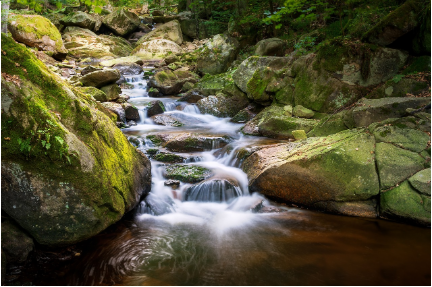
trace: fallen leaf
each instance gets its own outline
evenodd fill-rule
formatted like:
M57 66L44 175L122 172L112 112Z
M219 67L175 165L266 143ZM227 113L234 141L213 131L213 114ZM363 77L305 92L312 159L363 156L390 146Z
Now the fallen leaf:
M4 140L9 141L10 141L10 137L5 137Z

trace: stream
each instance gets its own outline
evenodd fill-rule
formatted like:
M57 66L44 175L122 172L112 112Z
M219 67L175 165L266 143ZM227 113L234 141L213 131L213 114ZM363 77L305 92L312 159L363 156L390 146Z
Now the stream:
M156 147L146 136L161 133L194 133L213 140L206 151L176 153L184 158L183 164L208 168L214 174L205 184L197 185L182 182L177 188L165 185L164 169L170 164L152 160L152 191L128 217L87 242L82 254L73 261L55 284L74 285L431 285L431 234L429 229L381 220L330 215L287 206L269 201L259 194L249 194L247 175L240 169L241 161L235 156L240 149L279 142L271 139L241 135L239 131L243 124L230 123L229 118L222 118L201 114L195 105L178 102L178 97L150 98L146 91L146 81L140 76L126 76L128 82L135 88L122 91L132 98L128 101L139 109L141 118L139 123L122 131L143 152ZM146 114L147 103L156 100L162 101L166 109L165 115L171 115L188 123L180 127L172 127L155 124ZM230 139L226 146L219 139L223 136ZM252 212L259 208L262 212Z

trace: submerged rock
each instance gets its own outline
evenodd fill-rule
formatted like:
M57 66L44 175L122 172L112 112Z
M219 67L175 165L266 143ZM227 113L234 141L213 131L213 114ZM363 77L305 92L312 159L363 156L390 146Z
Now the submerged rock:
M20 82L8 81L2 76L2 120L14 124L2 130L3 136L12 140L2 140L2 202L2 210L10 216L40 244L51 246L70 245L90 238L122 218L125 212L132 210L137 204L142 196L150 189L151 167L149 160L129 143L124 135L115 125L110 113L79 90L71 86L53 73L28 50L2 34L2 49L9 52L2 54L2 72L20 77ZM37 137L32 137L32 131L40 130ZM22 65L19 69L14 65L18 62Z
M54 25L48 19L38 15L19 15L15 14L9 16L8 29L11 33L12 37L18 42L23 43L31 47L36 47L41 50L51 52L53 53L53 57L59 60L63 60L66 56L68 52L63 43L60 33Z

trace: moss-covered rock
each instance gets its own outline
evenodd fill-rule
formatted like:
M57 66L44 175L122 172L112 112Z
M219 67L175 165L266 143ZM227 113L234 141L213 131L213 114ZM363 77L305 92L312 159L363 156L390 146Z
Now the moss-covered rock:
M23 43L31 47L36 47L41 50L46 51L53 52L53 57L60 60L64 59L68 53L63 43L60 33L54 25L47 18L37 15L22 15L10 14L8 21L8 29L11 33L12 37L18 42Z
M301 105L296 105L293 110L293 112L292 112L294 116L302 118L313 118L315 114L312 110L306 108Z
M123 8L117 8L103 19L103 23L117 35L121 36L125 36L131 33L138 28L141 22L139 18L135 13L129 12L126 8L122 7Z
M270 39L265 39L260 41L256 44L255 55L260 56L284 56L285 51L285 47L286 45L284 41L278 38L268 38Z
M431 194L431 168L427 168L417 173L408 179L408 180L412 187L413 187L419 192L422 194L430 196Z
M340 132L348 129L348 128L345 123L345 118L348 112L346 111L342 111L342 112L330 115L328 115L321 119L317 125L307 134L310 137L319 137L326 136Z
M147 108L147 116L150 117L155 116L153 115L161 114L165 112L165 107L162 101L156 100L158 101L154 101L150 102Z
M384 46L388 45L392 43L397 39L402 36L414 29L418 24L418 16L421 10L424 8L421 1L409 0L388 15L383 19L363 36L363 39L372 43Z
M376 156L377 168L380 180L380 187L384 190L395 186L417 172L424 168L425 160L417 153L402 149L388 143L376 143Z
M239 49L239 44L236 39L224 34L219 34L214 36L211 41L207 42L203 50L199 55L197 61L197 70L203 73L213 74L218 74L226 72L231 64L235 59L238 53Z
M405 97L408 95L412 95L416 96L425 92L429 91L430 84L428 81L412 79L413 78L403 78L399 81L394 81L393 79L388 81L374 90L366 98L374 99L388 97Z
M405 181L397 187L391 190L381 193L380 198L380 216L386 218L402 220L424 225L430 225L431 221L431 203L430 196L420 194L414 190L407 181Z
M108 98L106 94L101 90L94 87L80 87L77 89L81 90L82 93L94 98L97 101L103 102L107 102L108 100Z
M185 161L185 158L181 156L171 153L163 152L159 152L161 153L156 154L153 158L158 161L164 162L175 163L181 163Z
M100 88L105 86L111 83L113 83L120 79L120 74L118 70L114 69L109 69L107 68L102 70L98 70L85 74L82 78L81 76L80 81L83 85L84 86L88 86ZM109 90L106 90L105 93L110 92Z
M172 133L168 134L163 134L151 135L147 136L147 139L150 139L155 145L159 145L171 151L176 152L189 152L211 150L216 148L220 148L228 144L232 140L228 137L223 135L206 135L191 133Z
M101 106L115 114L117 116L116 121L119 122L125 123L126 122L126 118L125 111L122 105L118 103L110 102L103 102L101 105Z
M250 191L258 191L262 194L305 206L325 208L324 203L358 202L369 201L379 194L379 182L375 167L374 150L375 139L362 129L345 131L323 138L309 138L304 141L270 146L262 148L255 152L244 161L242 168L248 174ZM355 213L356 204L351 206L351 214ZM374 218L375 214L364 214ZM334 213L333 208L326 210Z
M1 238L2 236L1 244L1 248L2 252L5 252L8 263L22 263L26 261L30 252L34 249L34 243L32 238L22 229L10 220L8 220L1 223Z
M97 35L92 31L78 27L68 26L65 30L63 36L64 42L69 54L70 55L76 58L88 58L99 59L105 57L120 57L129 56L132 50L131 44L124 39L120 37L104 35Z
M133 55L141 58L146 60L153 59L164 59L168 55L173 54L182 53L182 48L174 42L164 39L155 39L153 40L144 42L136 47L131 53Z
M183 39L182 32L180 27L180 23L176 20L169 22L162 25L141 37L135 45L139 45L145 42L150 41L156 39L164 39L169 40L179 45L183 44Z
M100 88L102 92L104 92L107 98L107 101L114 101L118 99L120 95L121 91L121 89L118 85L114 83L114 84L107 85Z
M79 11L75 12L68 15L60 20L60 23L65 26L75 26L91 30L94 30L96 24L96 20L93 17L93 16L87 13Z
M117 221L128 211L135 207L141 197L150 187L150 161L133 147L101 106L54 74L28 50L2 34L2 49L9 52L1 55L2 71L2 125L2 210L13 218L41 244L53 246L72 244L90 238ZM11 81L9 77L16 76L20 81Z
M399 118L403 116L407 115L407 109L409 108L416 109L429 104L431 100L430 97L420 98L401 98L387 97L389 98L373 99L363 99L356 104L352 111L352 116L354 123L356 127L368 126L373 123L385 120L391 118Z
M195 74L191 72L187 71L177 70L173 72L170 70L164 70L155 74L151 79L148 84L150 87L157 88L159 92L164 93L162 94L169 95L178 94L181 90L185 82L192 82L194 83L198 81L199 77Z
M293 129L292 134L295 140L300 140L307 139L307 136L305 131L303 130L294 130Z
M166 126L179 127L184 125L183 123L176 118L170 115L164 114L158 114L151 117L151 118L155 124L163 125Z
M186 182L192 183L197 182L204 180L212 175L211 171L203 167L198 166L194 165L189 165L173 164L175 165L170 165L166 167L164 174L165 177L171 179L176 179L181 181Z
M118 64L130 63L134 63L139 65L143 65L143 62L141 58L134 56L129 56L125 57L122 57L110 60L103 61L99 63L102 66L107 67L111 67Z

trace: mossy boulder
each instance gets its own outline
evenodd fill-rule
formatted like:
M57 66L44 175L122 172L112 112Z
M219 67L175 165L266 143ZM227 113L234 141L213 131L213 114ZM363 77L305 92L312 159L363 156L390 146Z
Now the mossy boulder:
M427 80L420 80L409 78L403 78L398 81L392 79L388 81L374 90L366 98L374 99L378 98L391 97L406 97L407 95L411 95L416 96L421 94L425 92L428 92L430 84Z
M98 59L106 57L113 57L111 58L129 56L132 50L131 44L123 38L114 36L102 35L97 35L93 32L87 29L72 26L68 26L64 31L63 38L69 54L70 55L76 58L89 58Z
M386 218L408 221L409 222L429 226L431 222L431 201L430 196L418 193L410 184L407 180L399 185L399 186L385 192L382 192L380 196L380 216Z
M212 174L210 170L203 167L198 166L194 165L190 165L174 164L175 165L170 165L166 167L164 174L166 178L179 180L184 182L193 183L202 181L211 176Z
M278 38L268 38L270 39L265 39L260 41L256 44L255 55L260 56L284 56L285 48L286 45L284 41Z
M388 143L381 143L376 143L376 156L377 168L380 180L380 186L383 190L391 188L395 186L414 174L423 169L424 169L425 159L417 153L400 148Z
M164 71L157 72L150 80L148 84L151 87L158 89L162 94L169 95L178 94L181 90L185 82L190 82L194 83L198 81L199 77L195 74L191 72L187 71L179 70L174 71L168 70L162 70Z
M66 56L68 51L66 49L63 43L60 33L54 25L47 18L37 15L24 15L10 14L8 21L8 29L11 33L12 37L18 42L23 43L31 47L36 47L41 50L52 52L55 59L63 60Z
M185 158L179 155L173 153L161 152L152 157L155 159L155 160L163 162L176 163L181 163L185 161Z
M292 203L324 210L335 213L335 207L325 208L333 203L362 202L368 203L379 194L379 185L378 176L375 168L374 147L375 143L374 138L361 129L340 132L324 138L312 138L299 142L275 145L258 149L243 162L242 168L248 176L250 192L259 192L267 196L275 197ZM376 217L376 212L370 212L369 204L362 205L352 204L344 209L340 208L338 213ZM365 208L358 211L359 207Z
M274 105L267 107L263 110L251 121L247 125L255 126L258 133L263 136L280 139L285 139L294 138L292 132L292 131L297 130L304 130L306 133L313 129L317 124L319 120L298 118L292 117L290 113L282 106ZM243 133L250 134L247 129L243 128Z
M306 134L310 137L319 137L326 136L340 132L348 129L347 125L345 124L345 120L347 116L347 111L343 111L335 114L329 115L328 115L321 119L317 125L308 133Z
M210 41L206 43L203 49L199 55L197 59L197 70L203 73L213 74L218 74L226 72L231 64L235 59L238 53L240 45L236 39L225 34L219 34L214 36Z
M120 95L121 91L121 89L118 85L114 83L114 84L107 85L100 88L102 92L104 92L107 98L107 101L114 101L118 99Z
M352 110L352 117L356 127L368 126L373 123L385 120L391 118L399 118L408 115L407 108L416 109L431 103L430 97L418 98L403 98L387 97L389 98L373 99L363 99L357 103L355 107Z
M28 50L2 34L2 49L9 52L1 55L2 71L2 122L2 209L17 222L40 244L52 246L68 245L88 239L122 218L125 213L135 207L142 195L150 190L151 166L149 160L130 144L103 107L53 73ZM11 81L11 76L16 76L20 81Z
M135 45L139 45L145 42L150 41L156 39L164 39L169 40L179 45L183 44L183 39L182 32L180 27L180 23L176 20L169 22L162 25L141 37Z
M149 103L147 109L147 116L150 117L154 116L155 115L161 114L165 112L165 107L162 101L157 100Z
M139 65L143 65L143 62L141 58L134 56L129 56L125 57L122 57L110 60L103 61L99 63L102 66L107 67L111 67L118 64L130 63L134 63Z
M124 123L126 122L126 118L125 111L122 105L118 103L112 102L103 102L101 105L101 106L115 114L117 116L116 121L116 122L120 122Z
M314 117L315 113L311 110L306 108L301 105L298 105L293 108L293 112L292 112L294 116L302 118L310 118Z
M236 95L232 95L221 93L217 93L216 96L209 96L205 98L198 101L197 105L201 113L210 114L219 117L232 117L236 115L239 111L248 106L249 101L245 93L241 93Z
M129 12L126 8L122 7L123 8L117 8L103 19L103 23L116 34L123 37L131 33L137 29L141 22L139 18L135 13Z
M61 32L65 27L64 25L60 23L60 20L64 18L66 16L64 13L58 12L56 13L50 13L46 15L43 16L48 19L49 19L54 26Z
M105 102L109 101L107 95L101 90L94 87L80 87L77 89L81 90L82 93L94 98L94 100L101 102Z
M397 39L402 36L411 31L418 25L419 21L419 15L421 10L425 8L422 4L422 1L413 0L409 0L388 15L383 19L375 26L364 35L363 34L363 39L372 43L384 46L388 45L392 43Z
M6 255L6 259L8 263L24 263L28 258L29 253L34 250L34 244L33 240L25 231L10 220L8 220L1 223L1 238L2 236L1 245L1 249Z
M131 53L134 56L136 56L142 59L148 60L153 59L164 59L167 55L180 53L182 52L182 48L174 42L164 39L156 39L144 42L136 47Z
M86 74L80 78L80 82L81 82L83 86L90 86L100 88L105 86L111 83L115 83L116 81L120 79L120 74L118 70L114 69L109 69L108 68L101 70L97 70ZM107 92L109 92L108 89Z
M111 68L116 69L122 74L120 75L138 75L142 73L143 71L142 66L138 64L134 63L129 63L126 62L122 63L116 64Z
M65 17L60 20L60 23L65 26L75 26L91 30L94 30L96 23L96 21L93 16L89 14L84 12L78 11L79 12L72 13Z

